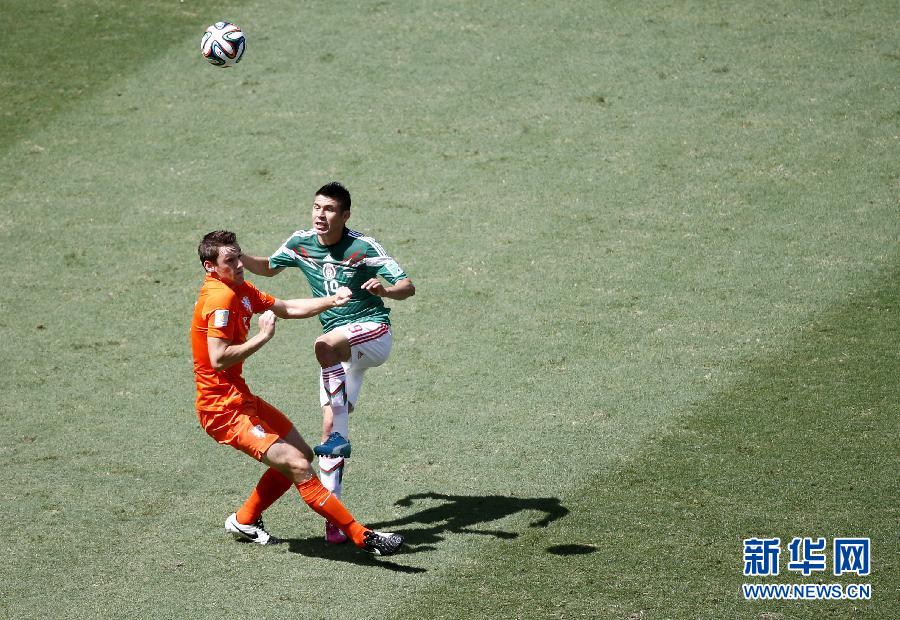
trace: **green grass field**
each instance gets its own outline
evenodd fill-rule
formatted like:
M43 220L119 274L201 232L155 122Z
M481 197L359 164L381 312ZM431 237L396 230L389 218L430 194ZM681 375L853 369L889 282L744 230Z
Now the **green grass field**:
M588 2L246 1L0 0L6 42L0 72L0 249L9 270L0 306L5 387L0 396L0 502L5 533L0 564L0 618L422 618L749 619L900 618L900 7L894 2ZM312 191L336 177L354 192L352 226L379 239L415 279L418 295L394 306L395 348L389 364L370 372L353 422L354 456L346 479L345 502L361 520L407 534L407 553L383 560L322 544L322 521L291 492L267 512L267 526L288 543L272 549L233 542L221 528L263 471L257 463L208 439L196 422L187 327L202 275L195 246L209 229L233 228L249 253L270 254L293 230L308 227ZM314 320L279 323L277 336L244 366L251 388L289 414L306 437L315 439L320 424L312 343L320 327ZM788 572L786 542L797 537L870 536L873 572L867 576ZM741 583L870 583L869 601L744 601ZM248 53L235 69L212 68L198 55L199 38L209 22L235 21L248 33ZM778 577L743 577L743 539L755 536L784 541ZM294 272L256 283L279 297L307 296L306 283ZM340 594L322 586L326 578L345 584Z

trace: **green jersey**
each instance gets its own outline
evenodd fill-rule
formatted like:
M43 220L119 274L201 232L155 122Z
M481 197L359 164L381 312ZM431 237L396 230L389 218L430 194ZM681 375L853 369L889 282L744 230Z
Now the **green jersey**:
M396 261L387 254L382 246L373 239L355 231L345 228L342 238L335 245L327 246L321 244L315 230L301 230L293 233L269 259L270 268L297 267L301 269L310 286L313 296L318 297L333 295L341 285L352 289L353 297L346 305L323 312L319 316L325 332L346 324L371 321L390 325L389 315L390 309L385 306L381 298L361 289L361 285L373 277L380 276L392 284L408 277Z

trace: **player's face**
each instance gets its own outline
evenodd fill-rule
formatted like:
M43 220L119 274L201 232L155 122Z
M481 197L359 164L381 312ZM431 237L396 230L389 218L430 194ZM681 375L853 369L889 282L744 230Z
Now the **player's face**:
M220 280L227 284L231 284L238 285L244 283L244 268L241 258L241 251L239 247L233 246L224 246L219 248L219 253L215 264L207 262L208 268L212 267L211 273L215 273Z
M337 200L326 196L316 195L314 201L312 212L312 225L317 235L330 243L335 242L340 239L345 223L350 216L350 212L342 210Z

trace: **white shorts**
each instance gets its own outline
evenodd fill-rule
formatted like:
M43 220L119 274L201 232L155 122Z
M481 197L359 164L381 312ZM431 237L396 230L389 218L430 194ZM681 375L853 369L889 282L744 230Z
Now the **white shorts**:
M361 389L364 372L368 369L379 366L387 360L391 352L393 336L389 325L372 322L362 322L349 324L335 328L342 331L349 341L351 346L351 356L349 361L342 363L346 376L346 382L345 386L348 403L352 406L356 404ZM320 392L320 404L324 407L329 401L320 374L319 378Z

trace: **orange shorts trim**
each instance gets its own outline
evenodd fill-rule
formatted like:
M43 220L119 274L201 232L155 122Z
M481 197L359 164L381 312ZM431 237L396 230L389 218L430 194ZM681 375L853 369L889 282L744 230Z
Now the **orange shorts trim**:
M245 402L237 409L218 411L197 410L197 414L201 425L208 434L219 443L228 445L245 453L257 460L261 460L266 451L279 439L284 438L293 428L292 422L278 409L257 396L245 396Z

